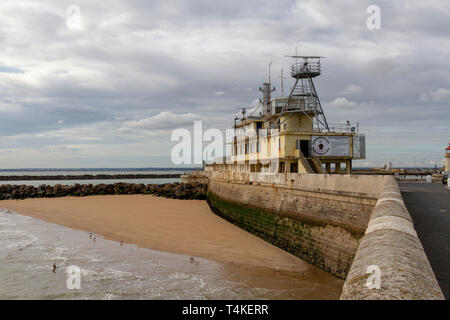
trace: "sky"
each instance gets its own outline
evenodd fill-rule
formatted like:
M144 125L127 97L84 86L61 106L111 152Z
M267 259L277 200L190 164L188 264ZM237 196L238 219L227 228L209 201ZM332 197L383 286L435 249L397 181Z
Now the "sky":
M172 131L177 128L192 129L194 120L203 120L203 128L225 129L232 126L234 116L243 107L252 108L261 96L258 88L268 77L268 66L270 62L272 84L276 87L275 96L280 94L280 71L287 75L291 60L284 56L295 54L324 56L321 75L315 82L328 123L358 122L360 131L366 134L367 159L354 162L354 166L381 166L390 161L396 166L442 166L446 147L450 141L450 2L446 0L417 1L413 0L366 1L362 0L329 1L321 0L239 1L179 0L169 1L59 0L49 1L1 0L0 8L0 168L159 167L172 167L171 150L176 143L170 140ZM366 11L371 4L380 7L380 29L369 29L366 22L371 14ZM284 81L285 92L293 83L288 76Z

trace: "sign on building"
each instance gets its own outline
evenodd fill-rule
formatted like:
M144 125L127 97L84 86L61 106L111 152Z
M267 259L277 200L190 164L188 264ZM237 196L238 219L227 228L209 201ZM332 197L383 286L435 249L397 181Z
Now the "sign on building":
M358 135L353 137L353 158L356 159L364 159L366 158L365 141L365 135L360 134Z
M350 156L350 141L348 136L312 136L311 145L311 154L315 156Z

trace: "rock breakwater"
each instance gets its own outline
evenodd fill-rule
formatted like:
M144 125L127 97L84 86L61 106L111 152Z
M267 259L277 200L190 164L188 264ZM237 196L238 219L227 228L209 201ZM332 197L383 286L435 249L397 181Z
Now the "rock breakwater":
M151 194L168 198L181 199L206 199L207 185L196 183L182 183L174 182L176 183L159 184L161 185L151 184L117 183L111 184L97 184L99 185L87 184L63 185L59 184L52 186L44 184L37 187L28 185L0 185L0 200L52 197L77 196L102 195L133 194Z

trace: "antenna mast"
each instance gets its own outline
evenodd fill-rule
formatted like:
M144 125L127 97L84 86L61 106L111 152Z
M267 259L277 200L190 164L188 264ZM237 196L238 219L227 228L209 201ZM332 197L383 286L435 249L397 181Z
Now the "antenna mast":
M281 77L280 75L281 81L281 96L284 97L284 82L283 69L281 69Z
M263 93L263 97L261 103L263 107L263 114L264 116L272 114L271 113L271 92L276 91L275 87L271 87L270 69L272 62L270 62L269 65L269 81L263 83L262 87L258 89Z
M269 65L269 84L271 81L271 74L270 70L272 62L270 62Z

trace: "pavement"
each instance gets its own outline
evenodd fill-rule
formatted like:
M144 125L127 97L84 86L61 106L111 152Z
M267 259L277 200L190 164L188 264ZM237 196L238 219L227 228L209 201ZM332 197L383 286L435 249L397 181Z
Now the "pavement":
M450 191L447 186L440 183L408 183L398 182L406 206L414 222L414 226L417 232L438 282L446 299L450 301Z

